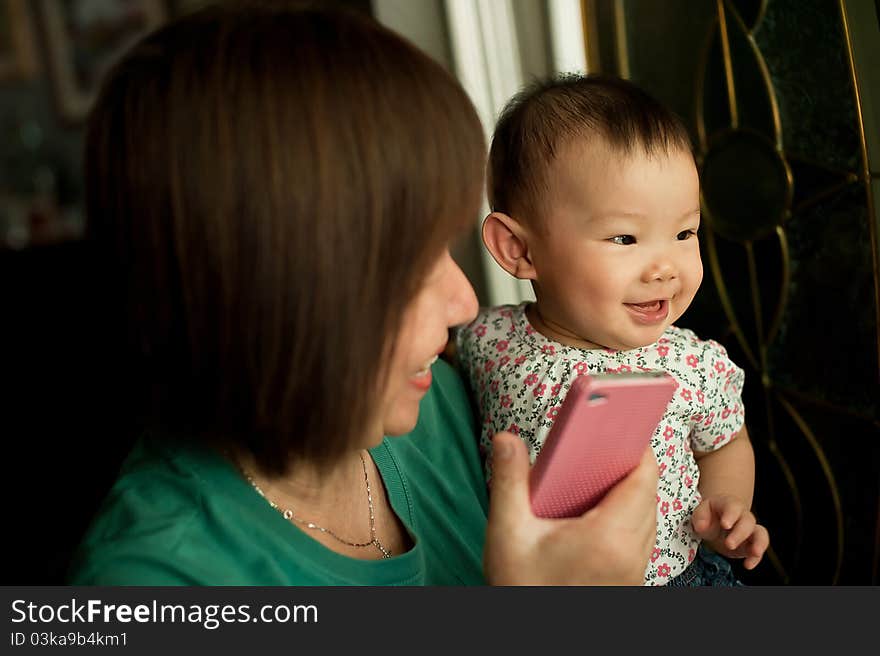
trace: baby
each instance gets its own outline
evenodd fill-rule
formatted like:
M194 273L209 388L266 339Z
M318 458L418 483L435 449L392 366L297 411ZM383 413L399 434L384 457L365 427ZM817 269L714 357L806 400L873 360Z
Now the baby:
M666 370L679 384L651 443L661 471L657 494L658 522L656 544L645 572L646 585L733 585L737 582L725 558L743 558L746 570L756 567L769 544L768 534L750 511L754 484L754 456L745 427L742 397L743 374L717 342L700 340L693 332L673 326L695 297L703 275L697 234L700 223L699 181L687 131L677 116L628 81L600 76L564 76L532 85L511 100L496 126L489 158L489 198L492 211L483 224L483 241L499 265L515 277L531 281L537 302L483 309L475 321L458 333L458 353L480 408L482 423L481 445L489 455L493 433L504 430L516 433L528 444L534 462L574 377L589 373Z

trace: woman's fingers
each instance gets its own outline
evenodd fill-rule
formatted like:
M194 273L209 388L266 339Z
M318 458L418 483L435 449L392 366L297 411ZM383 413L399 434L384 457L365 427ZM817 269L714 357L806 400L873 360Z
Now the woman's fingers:
M658 468L652 449L646 449L638 466L625 478L616 485L585 517L601 514L607 514L617 527L632 535L637 540L645 554L645 563L656 538L656 494L658 478Z
M530 548L529 542L537 537L528 534L528 528L524 528L531 518L528 485L529 460L525 444L510 433L498 433L493 440L493 464L489 513L484 554L484 564L487 581L493 584L509 584L532 579L540 582L539 572L529 569L532 563L524 559Z
M498 433L493 440L493 471L490 508L484 557L487 579L490 583L509 584L641 584L649 553L656 535L656 503L657 465L652 453L646 452L639 466L613 489L602 502L578 519L540 519L532 514L529 496L529 460L525 443L509 433Z
M594 508L598 509L614 506L617 512L621 513L622 517L635 520L641 520L647 515L655 518L656 496L658 477L658 467L652 451L649 447L644 453L638 466L614 487L609 492Z
M493 439L492 471L490 517L490 521L509 527L521 522L527 510L530 514L529 491L528 487L529 461L525 444L518 438L510 433L500 431Z

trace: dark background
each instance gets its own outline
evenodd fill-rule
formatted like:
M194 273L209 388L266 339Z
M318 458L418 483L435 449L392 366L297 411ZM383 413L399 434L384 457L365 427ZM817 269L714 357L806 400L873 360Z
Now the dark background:
M672 106L692 128L704 186L704 226L701 238L706 273L701 293L680 324L723 343L746 372L746 415L757 458L755 512L770 529L773 551L755 573L738 572L748 584L877 585L880 581L880 383L877 313L878 199L868 192L878 167L866 169L852 72L878 66L880 59L852 60L841 7L847 4L870 10L848 26L869 31L875 44L880 40L879 3L813 0L627 0L623 17L615 13L612 0L584 0L591 69L627 75ZM24 66L20 75L0 75L0 411L7 553L0 583L30 585L61 584L69 557L133 441L119 366L110 356L116 336L107 327L108 306L85 244L77 238L83 232L81 168L82 122L64 115L40 4L21 0L34 42L33 67ZM170 17L194 9L201 0L162 3ZM734 73L737 120L733 121L726 70ZM727 46L720 39L719 6L726 14ZM4 22L0 13L0 72L3 65ZM370 12L369 0L341 2ZM21 200L32 203L22 215Z
M101 284L85 243L79 238L83 230L81 153L85 121L65 114L55 78L45 14L37 2L22 0L16 9L25 12L10 23L10 14L0 13L0 35L25 27L33 45L33 60L21 74L0 79L0 413L5 511L3 522L7 546L0 583L26 585L62 584L69 557L114 478L135 436L125 408L126 390L119 385L120 371L112 356L116 335L107 330L108 300L100 295ZM197 9L206 0L159 2L169 18ZM327 0L360 11L371 12L369 0ZM23 199L32 203L24 219L11 215L15 203ZM77 8L75 0L56 5L71 12ZM97 29L93 41L100 44L107 37ZM49 191L42 187L48 172L52 183ZM0 12L8 10L1 0Z

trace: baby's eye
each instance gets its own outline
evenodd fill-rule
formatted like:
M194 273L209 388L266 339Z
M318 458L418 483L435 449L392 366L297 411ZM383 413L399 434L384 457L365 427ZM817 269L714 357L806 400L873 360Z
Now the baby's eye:
M683 241L688 239L696 235L696 230L686 230L681 232L677 234L677 239Z
M635 237L631 235L619 235L608 239L613 243L621 245L631 245L636 243Z

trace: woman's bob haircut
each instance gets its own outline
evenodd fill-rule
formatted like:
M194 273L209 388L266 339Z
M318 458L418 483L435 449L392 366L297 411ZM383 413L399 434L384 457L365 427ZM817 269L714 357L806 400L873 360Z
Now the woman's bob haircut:
M85 160L89 235L113 299L121 300L126 336L124 385L138 401L138 415L148 429L249 451L266 473L283 474L298 456L325 465L353 444L380 406L385 369L402 315L429 267L452 237L477 218L485 160L485 142L480 122L465 92L448 72L408 42L365 16L332 10L291 7L289 2L210 7L166 25L137 44L110 72L89 120Z

